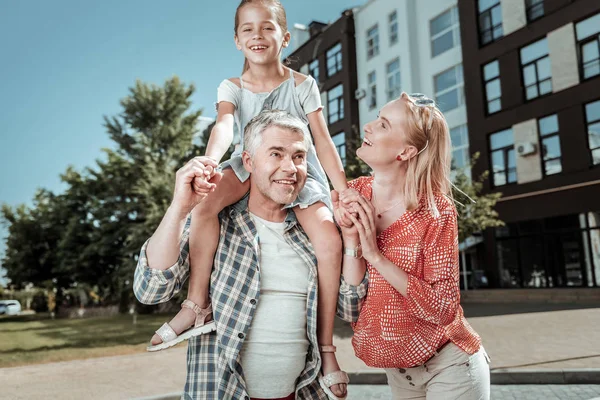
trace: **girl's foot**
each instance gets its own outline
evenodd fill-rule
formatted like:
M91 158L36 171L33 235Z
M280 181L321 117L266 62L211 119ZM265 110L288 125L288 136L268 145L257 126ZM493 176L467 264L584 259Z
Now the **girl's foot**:
M170 322L163 325L151 339L151 345L147 351L155 351L170 347L178 343L191 337L195 336L215 330L215 325L212 316L212 308L210 304L205 308L200 307L190 300L185 300L182 304L182 308L174 318Z
M335 355L335 346L320 346L322 362L322 372L323 376L321 379L321 386L327 386L331 393L340 399L344 399L347 395L347 388L348 378L345 372L341 371ZM329 396L331 399L331 395L327 393Z

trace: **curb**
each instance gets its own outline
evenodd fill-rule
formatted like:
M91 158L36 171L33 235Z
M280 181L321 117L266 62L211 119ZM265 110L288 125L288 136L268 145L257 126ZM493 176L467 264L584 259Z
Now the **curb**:
M600 384L600 368L589 368L587 369L552 369L544 370L522 369L500 369L491 371L491 384L496 385L523 385L527 384L540 385L569 385L592 384ZM352 385L387 385L387 377L385 373L379 372L357 372L348 374ZM182 394L177 392L175 393L165 394L152 397L139 398L135 400L179 400Z
M512 385L531 384L544 385L548 384L561 385L590 384L600 384L600 369L596 368L589 368L585 369L499 369L491 371L491 384L498 385ZM387 384L387 378L385 373L377 372L362 372L358 373L349 373L350 380L351 384L362 385L372 385Z
M600 369L596 368L588 368L584 369L551 369L545 370L523 369L516 370L506 369L500 369L492 371L491 376L491 383L500 385L507 384L555 384L560 385L583 384L600 384Z

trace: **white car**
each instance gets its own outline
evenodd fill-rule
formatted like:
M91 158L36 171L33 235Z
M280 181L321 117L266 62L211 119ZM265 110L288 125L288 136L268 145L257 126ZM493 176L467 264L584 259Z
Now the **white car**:
M4 314L5 315L18 315L21 311L22 308L20 302L16 300L0 300L0 315Z

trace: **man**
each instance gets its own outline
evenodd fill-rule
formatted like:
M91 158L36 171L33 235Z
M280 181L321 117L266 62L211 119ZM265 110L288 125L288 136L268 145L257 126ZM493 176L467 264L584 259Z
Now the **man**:
M306 154L312 143L306 127L299 119L281 111L272 110L261 113L248 124L244 136L243 164L251 175L249 195L220 213L220 238L211 279L211 297L217 331L190 339L188 350L188 365L184 399L328 399L317 379L321 365L316 333L317 279L316 258L306 235L297 222L293 213L282 206L293 201L303 187L307 174ZM142 248L135 274L134 290L137 298L144 304L155 304L169 300L182 286L189 273L189 212L207 195L194 192L191 184L195 176L204 176L206 166L195 158L177 172L173 201L154 235ZM358 316L359 299L366 293L366 284L353 288L342 282L341 295L348 294L342 313ZM219 176L214 175L211 184L218 184Z

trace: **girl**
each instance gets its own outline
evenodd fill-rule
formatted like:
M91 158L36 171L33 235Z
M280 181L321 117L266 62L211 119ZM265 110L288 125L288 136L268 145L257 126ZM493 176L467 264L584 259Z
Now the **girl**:
M310 126L315 144L308 152L308 178L305 186L294 203L287 206L292 208L314 247L318 264L318 339L322 356L323 385L330 396L345 397L347 376L340 372L332 344L334 319L341 271L341 239L333 220L328 183L323 167L337 191L343 192L347 187L343 166L328 131L320 102L320 94L314 79L295 72L281 64L282 49L288 46L290 38L284 8L278 0L243 0L235 11L235 45L246 56L242 77L222 81L218 89L218 116L210 138L204 160L207 179L214 176L213 166L217 164L233 141L234 122L241 135L249 120L264 109L278 109L287 111L303 120ZM248 174L243 167L240 154L242 149L236 149L232 158L223 164L223 175L218 185L206 180L195 179L194 188L198 191L211 191L209 198L193 210L190 234L190 280L188 298L182 305L182 309L169 324L163 325L152 339L151 351L164 349L190 337L215 330L209 298L209 283L219 230L218 213L225 207L239 201L249 190ZM201 233L195 227L203 227Z
M448 126L443 115L432 100L419 94L409 95L403 93L400 98L385 105L381 110L378 119L365 125L364 141L356 155L372 168L373 176L359 178L349 183L351 189L340 195L333 193L336 215L348 217L354 225L345 225L339 217L345 247L341 293L350 293L351 285L358 285L362 294L365 289L364 276L368 269L368 290L357 320L353 323L354 335L352 342L357 356L368 365L385 369L394 399L490 399L489 359L481 344L481 339L465 319L460 303L457 222L456 212L451 196L450 171L451 149ZM358 218L337 207L338 202L353 204ZM343 299L347 309L361 297L357 294ZM351 314L345 313L344 318L349 319Z

